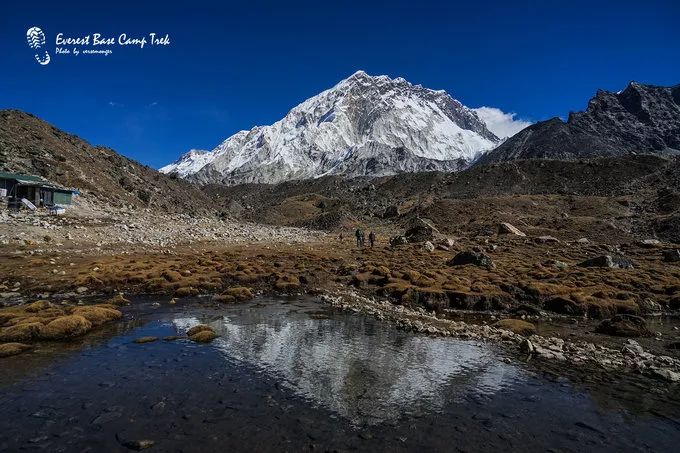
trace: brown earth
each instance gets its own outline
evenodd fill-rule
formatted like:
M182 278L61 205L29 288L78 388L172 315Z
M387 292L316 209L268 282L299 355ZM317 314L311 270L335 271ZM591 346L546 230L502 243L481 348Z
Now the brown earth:
M154 293L185 297L208 293L227 303L250 299L253 290L281 293L314 293L338 287L352 287L364 294L387 299L397 304L424 307L431 310L460 309L510 311L522 305L564 314L602 318L618 314L645 314L657 305L664 310L677 309L680 301L680 265L663 261L662 248L627 242L616 248L606 244L570 242L536 242L533 237L495 236L460 239L448 250L426 251L421 244L410 244L394 248L387 246L385 236L380 236L376 248L357 249L350 238L296 245L284 244L223 245L211 243L170 251L148 251L125 254L71 254L66 250L42 256L3 253L0 271L8 281L19 282L22 294L35 296L41 293L72 293L73 300L78 298L77 288L86 288L87 293ZM633 260L633 269L588 268L578 266L584 259L614 252ZM456 253L477 247L493 259L494 267L452 266L447 263ZM70 309L70 314L81 316L96 326L116 317L117 310L108 305L99 308L77 307ZM46 308L35 314L45 318L54 318L62 308ZM3 326L12 321L3 317ZM120 303L119 295L110 303Z

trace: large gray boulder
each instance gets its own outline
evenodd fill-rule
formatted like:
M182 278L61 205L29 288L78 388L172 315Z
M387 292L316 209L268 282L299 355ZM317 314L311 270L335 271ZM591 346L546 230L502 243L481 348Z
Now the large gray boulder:
M513 235L523 237L527 235L513 225L507 222L499 223L498 230L498 235Z
M441 237L441 234L432 222L426 219L416 218L409 223L404 234L409 243L425 242L427 241L434 242Z
M463 251L454 256L452 259L447 262L447 264L452 266L469 265L473 265L481 267L494 268L495 266L491 258L487 255L481 252L473 250Z
M666 262L680 262L680 249L670 249L668 250L664 250L663 253L663 260Z
M602 255L592 258L588 259L584 261L579 264L580 267L589 267L612 268L626 269L635 267L633 261L627 258L621 256L611 255Z

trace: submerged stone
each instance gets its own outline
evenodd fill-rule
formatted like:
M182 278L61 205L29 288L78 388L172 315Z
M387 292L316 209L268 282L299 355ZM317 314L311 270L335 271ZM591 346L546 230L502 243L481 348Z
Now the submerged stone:
M631 315L617 315L613 317L605 320L600 323L595 330L595 332L615 336L632 337L649 336L653 333L648 329L646 322L642 317Z
M0 345L0 358L8 357L19 354L28 350L32 349L32 346L30 345L19 343L5 343Z

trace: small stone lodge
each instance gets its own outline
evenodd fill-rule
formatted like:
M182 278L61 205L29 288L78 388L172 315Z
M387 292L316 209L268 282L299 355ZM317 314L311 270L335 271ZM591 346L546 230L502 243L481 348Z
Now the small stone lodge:
M0 197L8 197L10 205L20 203L20 199L26 199L37 207L50 207L59 206L64 207L71 204L73 195L79 193L77 191L59 186L49 182L38 176L20 174L14 173L0 172Z

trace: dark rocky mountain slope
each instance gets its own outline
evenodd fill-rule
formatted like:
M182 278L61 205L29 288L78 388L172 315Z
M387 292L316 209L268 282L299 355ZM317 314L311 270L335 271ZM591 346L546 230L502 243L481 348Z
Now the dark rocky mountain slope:
M212 210L211 203L207 196L192 184L163 174L149 167L127 158L108 148L91 145L77 136L69 134L30 114L17 110L0 110L0 171L4 171L38 175L52 182L71 188L75 188L104 204L115 207L128 206L177 213L206 213Z
M680 157L641 155L569 161L551 160L525 160L478 166L456 173L435 172L406 174L379 178L345 178L336 176L300 181L291 181L275 185L251 184L234 186L210 185L203 188L216 202L233 215L242 219L270 224L304 226L328 230L346 230L362 225L377 223L386 226L405 225L415 217L430 218L444 232L454 235L485 234L499 222L508 221L544 234L560 229L562 238L601 237L609 241L656 236L680 243L680 167Z
M512 137L494 150L484 155L478 160L478 164L523 159L545 158L550 159L574 159L621 155L635 153L680 153L680 85L669 87L647 85L631 82L624 91L614 93L600 90L590 101L585 112L570 113L567 123L555 118L532 125Z

